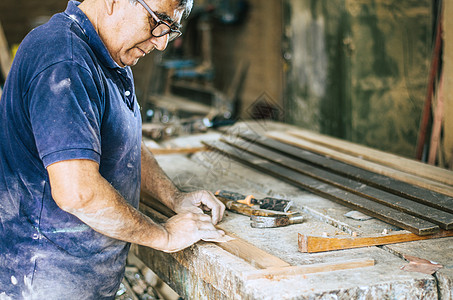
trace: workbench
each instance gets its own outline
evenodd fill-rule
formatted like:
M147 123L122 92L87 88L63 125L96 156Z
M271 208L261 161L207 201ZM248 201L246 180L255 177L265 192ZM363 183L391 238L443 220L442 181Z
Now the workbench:
M220 189L235 191L244 194L252 194L256 197L269 196L293 200L294 204L292 210L302 211L306 217L305 223L276 228L251 228L249 217L227 211L219 227L236 237L294 266L321 264L331 264L371 259L376 264L366 267L298 275L268 276L252 279L247 275L256 271L257 267L214 243L200 242L180 252L169 254L133 244L132 252L184 299L453 299L453 241L451 237L371 247L314 253L301 253L298 248L298 234L325 236L376 235L384 232L405 231L374 218L362 221L344 217L351 209L303 190L246 166L218 153L210 151L199 151L190 155L184 154L156 155L159 164L178 187L186 191L205 189L213 191ZM438 263L444 266L433 275L405 271L400 268L408 263L402 255L411 255ZM162 143L163 147L200 147L202 140L217 140L223 135L220 131L178 138ZM255 130L283 129L288 126L281 124L262 123L247 126L256 126Z

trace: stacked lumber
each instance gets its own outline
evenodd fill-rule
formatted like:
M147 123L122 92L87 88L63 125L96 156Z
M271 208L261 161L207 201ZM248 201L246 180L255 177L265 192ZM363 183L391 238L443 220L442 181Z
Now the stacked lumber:
M271 133L272 138L251 134L241 134L237 137L227 137L218 142L204 143L209 147L230 157L299 187L404 229L421 236L435 234L441 230L453 230L453 189L450 184L452 177L451 172L443 172L444 170L423 164L424 172L416 169L409 160L346 142L320 138L316 134L301 130L290 132L292 134ZM358 161L364 162L368 167L364 168ZM413 161L418 167L422 167L419 162ZM303 133L310 138L303 139ZM396 168L391 168L388 164L393 164ZM370 160L364 161L364 157ZM314 143L315 138L318 143Z

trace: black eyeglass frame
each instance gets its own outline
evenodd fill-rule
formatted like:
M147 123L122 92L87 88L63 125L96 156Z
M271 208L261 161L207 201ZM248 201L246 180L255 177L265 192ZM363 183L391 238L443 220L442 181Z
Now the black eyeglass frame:
M154 20L155 20L156 24L151 30L151 35L155 37L161 37L167 35L165 34L169 34L169 42L172 41L182 35L182 32L177 29L173 29L169 24L159 19L159 18L153 10L142 0L135 0L139 3L146 9ZM162 33L158 34L153 33L160 25L164 25L169 29L167 30L163 30Z

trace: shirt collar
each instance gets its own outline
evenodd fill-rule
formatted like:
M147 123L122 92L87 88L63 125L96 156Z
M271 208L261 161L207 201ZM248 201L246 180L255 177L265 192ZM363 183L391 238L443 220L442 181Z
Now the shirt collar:
M91 22L81 9L77 8L80 2L72 0L68 2L68 5L64 13L70 18L79 25L82 30L88 39L88 43L90 47L95 53L101 63L110 68L115 69L122 69L113 59L110 54L102 40Z

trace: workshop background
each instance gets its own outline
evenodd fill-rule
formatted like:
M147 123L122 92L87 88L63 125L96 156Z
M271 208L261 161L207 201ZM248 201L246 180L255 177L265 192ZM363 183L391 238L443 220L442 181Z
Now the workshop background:
M270 1L248 0L197 0L191 15L185 22L184 35L163 53L155 52L140 61L134 69L138 97L146 120L156 115L148 110L153 104L149 95L176 95L210 106L222 107L227 119L269 118L412 158L416 156L420 127L430 83L430 72L436 72L432 91L436 95L441 71L445 70L444 117L451 109L449 58L448 50L435 53L436 31L440 13L441 2L437 0L340 0L328 1L274 0ZM8 44L14 48L32 28L46 21L53 14L66 8L66 0L31 1L27 0L5 0L0 2L0 18ZM436 164L451 168L453 143L451 119L443 118L443 126L440 133L440 148L437 152ZM427 160L434 109L430 110L425 141L421 158ZM452 20L444 18L443 49L448 49ZM432 62L435 55L440 61L434 71ZM444 14L449 16L450 4L447 0ZM431 101L433 109L437 98Z

